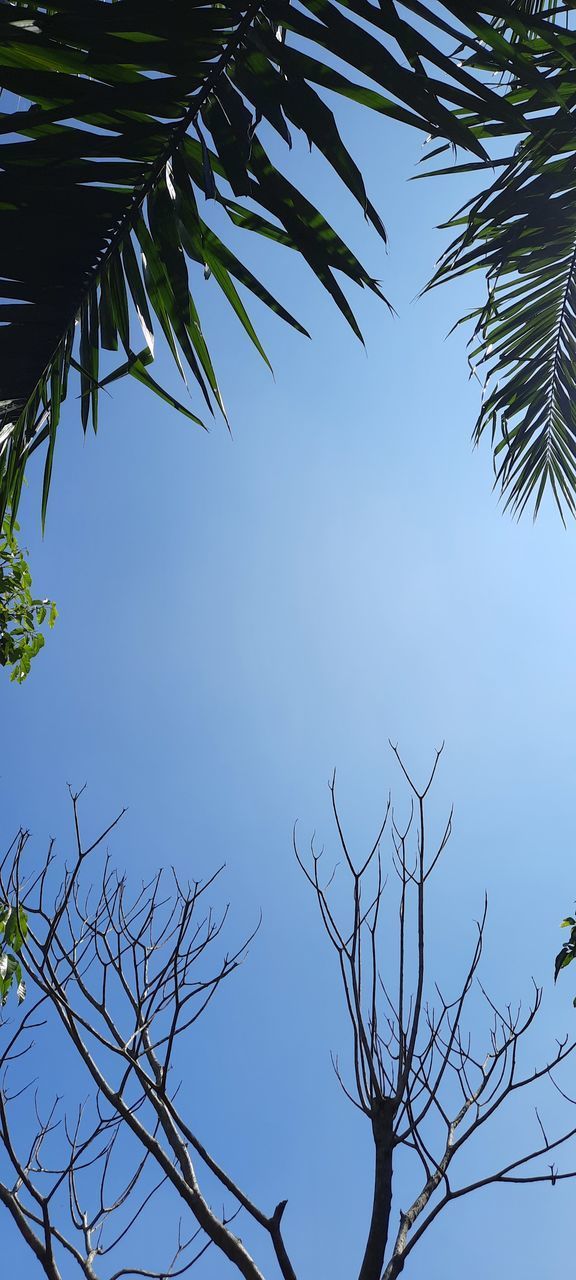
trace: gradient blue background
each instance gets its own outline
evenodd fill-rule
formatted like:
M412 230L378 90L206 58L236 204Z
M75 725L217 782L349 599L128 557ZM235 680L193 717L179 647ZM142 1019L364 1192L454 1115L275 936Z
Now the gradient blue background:
M453 799L456 827L432 896L434 971L448 977L465 964L485 887L491 899L484 979L496 998L529 998L531 974L546 985L544 1006L527 1063L553 1051L555 1037L576 1026L570 973L553 993L550 975L562 918L574 896L575 533L546 508L535 526L503 515L493 491L488 443L474 454L469 443L480 391L467 377L464 333L445 339L453 320L483 297L480 278L414 301L445 241L433 228L468 192L463 181L408 183L422 152L420 138L345 107L339 117L390 233L388 255L317 157L298 145L290 162L299 179L351 240L400 314L395 320L370 296L353 298L366 339L365 352L302 265L282 250L238 240L314 335L310 344L255 307L254 316L275 370L274 382L217 296L215 282L196 281L196 296L215 355L234 434L218 421L207 436L129 381L102 399L100 436L83 438L72 398L60 432L45 540L39 531L40 465L33 465L20 516L37 590L56 599L61 615L25 686L0 685L4 749L0 777L5 844L20 824L30 827L38 850L52 833L64 855L71 835L66 782L89 785L83 806L90 832L126 804L130 807L111 849L136 882L162 863L199 874L226 860L220 898L231 899L230 938L240 938L264 914L249 957L183 1052L194 1124L202 1138L265 1208L288 1196L286 1235L300 1276L349 1280L361 1259L371 1194L371 1150L366 1126L340 1094L329 1063L331 1047L346 1055L348 1036L334 962L290 847L293 821L332 840L326 782L337 765L342 809L354 846L361 851L379 821L389 786L403 805L405 788L386 742L398 740L408 765L422 777L440 740L447 742L431 809L438 823ZM522 1274L525 1280L555 1274L572 1254L574 1189L568 1185L521 1190L505 1188L453 1205L412 1258L405 1275L441 1280ZM490 1139L496 1159L538 1132L529 1104ZM3 1219L3 1264L37 1272ZM543 1110L551 1129L561 1119L558 1099L551 1095ZM156 368L179 395L176 378L161 354ZM221 1276L224 1264L209 1255L201 1275ZM156 1245L159 1221L149 1214L142 1228Z

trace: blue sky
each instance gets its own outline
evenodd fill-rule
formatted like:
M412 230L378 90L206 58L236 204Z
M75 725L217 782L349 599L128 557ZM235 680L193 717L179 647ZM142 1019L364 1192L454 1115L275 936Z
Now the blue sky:
M345 109L343 126L390 233L388 254L316 158L296 148L295 170L360 252L400 314L394 319L372 297L355 297L367 349L362 349L302 265L278 251L247 247L314 335L310 344L254 309L275 373L274 381L202 278L196 294L214 350L234 436L218 421L206 435L129 382L102 401L100 433L84 441L71 399L61 428L45 539L39 532L40 472L32 468L20 518L38 592L55 597L61 615L25 686L0 685L5 747L0 776L5 844L20 824L30 827L39 848L54 833L64 855L71 837L66 783L89 783L83 813L91 831L125 804L130 807L111 849L136 882L162 863L195 875L227 861L221 895L231 900L231 937L249 932L262 908L263 924L246 963L182 1054L194 1122L203 1139L266 1208L287 1196L286 1234L300 1275L348 1280L361 1256L369 1213L371 1156L365 1125L337 1091L328 1050L347 1051L347 1029L332 956L290 849L292 823L332 840L326 782L337 765L342 809L355 846L361 850L377 825L390 787L403 805L406 793L387 742L392 737L417 775L425 772L439 742L447 741L431 810L435 822L455 803L455 829L432 900L433 963L446 978L465 963L485 888L491 901L483 980L498 999L529 998L531 975L545 984L545 1002L527 1059L553 1052L555 1037L575 1027L570 974L554 993L551 974L559 921L574 900L575 533L546 508L535 526L504 515L492 490L489 445L474 453L469 444L480 392L467 375L463 333L445 340L453 320L482 297L479 279L414 302L444 242L434 227L466 193L457 182L408 183L422 152L419 138ZM555 1272L568 1255L573 1191L568 1186L482 1193L451 1208L414 1256L405 1274L438 1280L522 1273L526 1280ZM529 1106L491 1139L498 1153L536 1124ZM7 1231L5 1264L35 1266ZM209 1256L201 1276L221 1276L221 1263ZM559 1100L551 1096L545 1114L560 1123ZM163 356L156 367L180 394Z

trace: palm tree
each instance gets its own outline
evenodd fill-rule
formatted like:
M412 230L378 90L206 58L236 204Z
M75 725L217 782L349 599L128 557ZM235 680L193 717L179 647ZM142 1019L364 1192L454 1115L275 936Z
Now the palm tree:
M28 455L45 445L42 519L46 511L60 412L71 375L79 379L82 427L97 426L99 388L129 373L201 425L200 410L224 409L193 292L202 274L211 274L258 352L267 359L243 300L250 292L292 327L307 332L214 230L209 211L217 206L232 224L300 253L358 335L358 325L341 283L343 277L382 296L379 286L321 213L272 161L265 144L271 130L288 146L295 128L321 151L383 239L384 227L326 101L340 95L470 153L476 166L490 165L489 141L504 135L523 142L471 210L436 279L488 263L491 277L490 301L478 320L481 345L492 348L510 376L485 402L477 431L498 417L502 431L500 477L518 507L548 482L574 507L572 361L575 323L572 302L576 215L571 206L574 150L570 142L576 39L545 0L495 0L490 5L448 0L431 7L417 0L295 0L237 0L201 4L191 0L50 0L8 0L0 13L0 80L6 108L0 119L0 512L16 512ZM150 373L156 324L179 367L195 380L200 404L194 412L162 388ZM557 238L551 252L541 243L540 213L555 225ZM121 351L118 366L101 372L101 352ZM557 182L562 198L550 220L550 196ZM535 206L526 187L526 172L539 191ZM527 390L518 390L527 361L530 371ZM552 139L565 140L559 163ZM530 308L538 298L537 322ZM511 428L510 417L525 416Z

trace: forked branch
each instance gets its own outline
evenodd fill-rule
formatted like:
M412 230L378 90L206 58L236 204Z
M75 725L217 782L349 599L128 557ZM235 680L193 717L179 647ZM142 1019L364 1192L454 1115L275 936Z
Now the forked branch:
M26 943L20 956L35 1001L18 1023L0 1060L7 1079L0 1101L0 1141L16 1179L16 1190L4 1187L3 1198L21 1232L52 1280L59 1278L55 1255L68 1253L88 1280L101 1280L100 1263L136 1222L159 1186L172 1186L192 1224L188 1237L178 1241L171 1264L156 1273L145 1269L129 1273L169 1278L184 1273L211 1244L248 1280L264 1280L259 1266L232 1228L233 1220L242 1209L269 1235L283 1280L296 1280L280 1230L286 1201L267 1213L261 1210L209 1153L180 1107L175 1069L179 1039L194 1026L222 984L241 964L252 936L214 962L214 947L220 943L228 908L218 914L207 904L207 894L219 874L184 886L176 875L159 874L130 896L125 878L116 873L104 853L99 889L94 891L94 860L118 818L94 841L83 843L77 794L72 796L75 852L60 884L52 887L53 847L39 873L27 880L22 869L29 835L22 831L0 867L0 899L17 903L27 919ZM91 1110L73 1121L55 1105L49 1126L40 1125L32 1139L32 1155L19 1157L13 1145L9 1109L19 1098L9 1094L9 1079L22 1072L20 1058L34 1051L29 1035L37 1009L60 1028L95 1086ZM116 1140L130 1135L136 1154L134 1172L113 1196ZM216 1213L201 1186L196 1158L233 1201L230 1212ZM55 1194L64 1185L68 1186L69 1220L65 1227L55 1219ZM59 1157L46 1164L39 1157L46 1144L53 1146L57 1113ZM86 1198L93 1197L96 1175L100 1178L96 1210L86 1208ZM114 1235L111 1223L113 1215L124 1225ZM48 1178L49 1193L38 1190Z
M478 981L487 914L485 901L472 954L455 993L447 999L429 971L427 887L452 834L452 811L434 841L426 807L443 748L437 752L425 784L418 786L405 766L397 747L392 748L411 796L407 819L401 822L389 799L377 837L366 855L353 859L336 797L335 778L329 783L342 873L323 876L323 857L311 843L309 859L302 855L294 835L295 855L316 897L324 928L336 953L352 1035L352 1079L346 1082L337 1057L333 1057L336 1073L346 1095L369 1120L374 1144L373 1204L359 1280L392 1280L401 1273L414 1246L448 1203L489 1184L559 1180L576 1176L576 1164L560 1174L548 1158L576 1137L576 1118L553 1140L548 1140L538 1112L534 1145L500 1168L469 1182L455 1183L460 1150L518 1091L550 1079L575 1049L575 1042L562 1042L552 1060L524 1074L520 1068L521 1046L540 1007L542 992L536 986L528 1011L499 1010ZM398 1147L412 1152L414 1189L409 1209L402 1211L396 1236L390 1240L394 1169ZM488 1011L486 1042L480 1053L463 1025L470 1000L475 1008L481 1002ZM389 839L389 859L398 888L386 911L382 845ZM397 917L395 957L390 943Z

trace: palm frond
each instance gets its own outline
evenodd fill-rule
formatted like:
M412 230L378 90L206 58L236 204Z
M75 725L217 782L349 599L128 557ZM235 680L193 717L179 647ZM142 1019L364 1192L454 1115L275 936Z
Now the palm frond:
M474 434L477 442L488 429L492 436L496 477L507 506L520 515L530 503L536 516L548 486L564 519L565 511L576 515L576 142L573 119L576 108L576 33L566 29L551 47L543 42L534 56L559 104L550 112L550 98L543 102L531 94L531 130L512 155L502 159L490 186L446 224L459 232L441 261L431 285L481 269L487 271L488 300L463 321L475 321L469 361L484 385L482 403ZM518 95L518 85L512 84L510 95Z
M503 2L477 6L451 0L432 10L416 0L381 5L368 0L225 0L216 4L182 0L53 0L48 4L10 0L0 11L0 86L8 95L8 109L0 117L0 508L16 511L28 455L46 444L42 513L45 517L60 413L71 375L79 380L82 428L97 427L99 390L110 376L132 375L199 422L199 417L158 386L148 370L157 326L183 375L191 377L208 413L224 406L190 282L190 266L199 282L210 273L260 355L266 356L238 287L256 297L290 326L307 331L209 226L209 209L217 204L234 225L299 252L359 336L358 324L340 281L343 277L382 296L380 287L322 214L272 162L264 141L269 127L290 147L292 129L302 130L330 164L382 238L385 229L366 192L362 174L343 141L324 92L342 96L485 157L481 134L527 131L523 107L445 52L447 38L460 43L478 59L491 21L515 7ZM493 56L500 68L519 75L524 61L514 43L502 35ZM118 369L101 374L101 353L123 351ZM147 356L137 354L143 336Z

